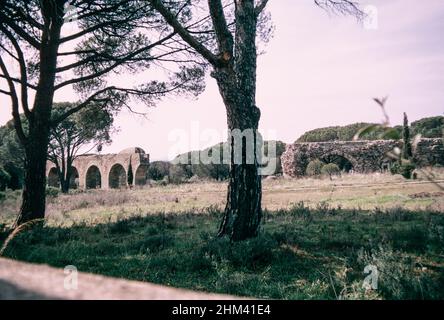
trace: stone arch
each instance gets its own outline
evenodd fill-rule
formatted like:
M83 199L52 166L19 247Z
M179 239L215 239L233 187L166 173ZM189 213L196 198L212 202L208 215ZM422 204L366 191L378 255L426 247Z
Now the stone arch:
M87 170L85 178L85 185L86 189L98 189L102 187L101 184L101 173L99 169L96 165L91 165Z
M72 166L71 167L71 175L69 185L70 189L77 189L79 186L79 173L76 167Z
M48 186L51 187L60 188L60 181L56 167L52 167L49 171L47 181Z
M337 153L330 153L321 157L321 160L326 163L333 163L337 165L341 171L349 172L353 170L356 166L353 162L352 158L346 155L341 154Z
M144 165L139 165L134 175L134 185L138 186L142 186L146 184L147 180L147 178L148 166Z
M358 161L353 157L345 153L337 151L333 151L322 155L320 158L320 160L326 163L335 163L339 167L341 171L349 172L355 170L358 166Z
M128 186L127 185L127 176L125 168L121 164L117 163L111 167L108 177L108 182L109 188L116 189L120 188Z

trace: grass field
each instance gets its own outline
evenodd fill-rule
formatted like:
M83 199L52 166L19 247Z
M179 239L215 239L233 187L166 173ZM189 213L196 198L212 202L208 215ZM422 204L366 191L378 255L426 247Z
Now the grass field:
M264 217L260 235L257 239L232 244L225 239L215 239L224 201L226 185L222 183L198 183L174 186L159 186L136 190L92 191L49 198L47 224L24 231L10 242L5 252L6 256L21 260L48 264L59 267L74 265L82 271L199 290L263 298L292 299L444 299L444 199L442 191L434 184L423 179L407 182L398 176L382 175L353 175L330 180L305 179L301 180L283 179L264 181ZM10 192L1 205L0 241L6 238L9 233L8 227L19 205L19 194ZM365 267L370 264L377 266L379 273L378 290L367 291L362 288ZM441 181L444 172L439 171L434 173L437 181Z
M421 177L417 180L407 181L400 176L387 174L372 174L370 175L344 175L333 180L325 179L289 179L265 180L263 184L263 208L271 211L290 208L294 205L302 201L308 206L315 208L321 203L326 203L334 207L341 207L347 209L355 209L372 210L376 208L384 209L400 207L411 210L428 210L444 212L444 191L440 190L436 185ZM188 184L146 187L132 190L94 190L86 192L75 192L69 195L60 195L56 197L48 197L47 216L49 225L65 226L82 222L89 224L94 224L139 215L163 213L174 213L199 211L209 207L223 209L226 198L226 182L199 182ZM0 223L11 224L20 206L20 191L6 193L7 197L0 205ZM434 170L433 174L437 182L444 186L444 170Z

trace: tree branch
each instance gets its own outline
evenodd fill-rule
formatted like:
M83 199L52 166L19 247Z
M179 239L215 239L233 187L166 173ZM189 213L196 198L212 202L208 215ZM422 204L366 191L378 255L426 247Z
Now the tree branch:
M17 95L14 84L14 82L10 79L8 71L1 56L0 57L0 68L5 76L7 82L9 87L11 100L12 104L12 113L14 121L14 126L20 141L25 146L27 138L24 133L20 117L19 107L19 103Z
M0 74L0 78L7 79L7 80L9 79L14 83L22 84L23 83L29 88L34 89L32 90L37 90L37 86L29 83L30 82L25 83L20 79L13 77L9 75L7 76L3 74Z
M161 0L149 0L151 4L163 17L170 26L178 33L180 37L206 59L210 63L214 66L219 66L223 65L223 61L220 59L201 43L189 33L177 19L173 13L168 9L164 5Z
M92 74L78 78L71 79L61 83L55 86L54 89L55 91L67 85L78 83L84 81L90 80L101 76L109 72L128 61L128 60L133 58L142 52L147 51L161 44L165 41L173 37L176 33L172 33L167 36L147 46L130 53L122 58L116 58L116 62L110 66L102 70ZM75 63L69 66L59 68L57 69L65 71L69 68L72 68L77 64Z
M41 43L34 38L25 30L20 27L12 20L4 14L3 15L0 11L0 20L3 20L3 23L8 26L23 39L29 44L35 48L35 49L39 50L41 46Z
M260 15L267 5L267 4L269 0L263 0L256 6L255 10L255 14L258 16Z
M11 96L11 93L8 91L0 89L0 93L6 95Z
M54 120L51 121L51 127L55 127L71 115L79 111L85 107L89 104L94 101L96 101L95 98L101 94L107 92L105 91L110 91L114 89L116 87L111 86L106 88L105 88L96 92L93 94L83 102L76 106L76 107L72 108Z
M18 15L21 20L26 20L29 24L38 29L42 30L44 26L33 18L32 16L25 14L24 10L15 10L15 8L7 4L5 4L5 7L9 7L9 12L14 14Z
M332 10L338 12L342 14L347 15L347 14L357 16L355 17L360 20L366 15L359 7L359 3L355 1L349 0L314 0L314 3L320 7L327 10Z
M7 29L0 25L0 30L5 34L14 47L17 54L17 59L20 67L21 87L21 97L22 107L24 111L26 117L29 119L31 115L28 104L28 89L27 85L28 81L26 63L23 53L17 41L13 36Z
M61 44L67 42L71 41L93 32L99 29L107 26L112 24L119 23L124 24L132 20L129 17L128 19L118 20L106 21L98 24L91 27L78 32L78 33L59 39Z
M232 58L234 42L232 33L229 30L221 0L208 0L209 9L213 24L220 52L224 61L228 61Z

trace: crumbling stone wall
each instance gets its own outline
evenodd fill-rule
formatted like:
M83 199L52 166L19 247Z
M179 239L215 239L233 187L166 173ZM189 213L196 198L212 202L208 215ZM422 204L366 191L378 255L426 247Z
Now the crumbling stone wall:
M74 160L73 165L75 173L75 178L78 187L82 189L98 187L104 189L126 187L127 185L128 170L130 162L133 172L133 185L142 185L146 183L146 175L149 164L149 156L142 148L128 148L116 154L96 155L96 154L80 156ZM91 174L95 166L99 172L100 184L95 184L87 183L87 179L92 179ZM54 163L47 161L47 177L51 177L55 169ZM48 179L50 182L52 179Z
M292 177L296 177L303 176L309 162L316 159L324 159L330 156L334 155L343 157L351 163L353 167L353 171L362 173L382 171L387 168L388 163L395 161L386 155L397 147L402 149L402 141L388 140L377 140L375 141L342 141L326 142L304 143L296 143L288 145L281 159L284 175ZM417 145L415 150L414 157L415 163L420 166L429 166L439 164L444 165L444 148L442 139L421 139Z
M439 164L440 165L444 165L444 148L443 139L421 139L417 145L414 153L414 160L417 165L422 167Z

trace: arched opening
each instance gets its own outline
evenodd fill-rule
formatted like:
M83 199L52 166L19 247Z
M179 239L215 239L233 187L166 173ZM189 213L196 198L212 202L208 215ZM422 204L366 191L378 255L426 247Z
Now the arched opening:
M112 166L112 167L109 174L109 187L115 189L123 187L126 187L127 183L127 177L126 172L123 166L119 164L116 164Z
M134 184L137 186L141 186L145 185L147 181L147 177L148 167L145 165L141 165L137 168L134 179Z
M351 161L345 157L341 155L333 154L329 155L327 155L321 158L322 161L328 164L329 163L333 163L337 165L341 171L348 173L349 172L353 170L353 165Z
M89 167L86 174L86 182L85 184L87 189L97 189L101 188L101 174L99 169L97 166L93 165L94 166Z
M79 185L79 175L78 171L75 167L71 167L71 173L69 187L70 185L70 189L77 189Z
M49 187L61 188L60 187L60 181L57 170L54 166L53 168L50 169L48 176L47 183Z

